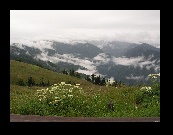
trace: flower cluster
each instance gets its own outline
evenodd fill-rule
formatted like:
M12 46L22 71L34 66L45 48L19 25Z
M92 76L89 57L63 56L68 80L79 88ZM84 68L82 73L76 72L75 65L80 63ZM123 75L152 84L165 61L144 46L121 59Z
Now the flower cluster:
M139 90L145 90L143 91L151 92L152 88L150 87L143 87Z
M52 85L50 88L39 90L37 90L37 94L39 99L39 101L45 101L49 104L53 104L53 105L57 104L62 103L64 99L69 98L67 99L72 98L73 98L73 91L78 90L82 90L82 88L79 88L80 84L73 85L69 84L64 83L66 82L60 82L62 83Z
M148 76L154 79L155 79L159 77L160 77L160 73L156 74L149 74Z
M141 104L146 107L148 107L148 105L152 105L150 104L154 103L158 104L160 101L160 85L159 81L160 73L158 74L150 74L148 75L152 80L153 83L151 87L146 87L146 86L141 88L140 91L137 92L136 99L136 104Z

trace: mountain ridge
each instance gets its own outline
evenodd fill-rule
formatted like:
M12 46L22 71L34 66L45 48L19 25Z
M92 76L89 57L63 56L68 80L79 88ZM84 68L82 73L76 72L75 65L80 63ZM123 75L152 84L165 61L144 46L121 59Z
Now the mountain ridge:
M144 82L146 82L148 74L160 72L160 49L159 49L147 44L133 44L131 43L127 44L127 42L123 42L124 46L121 49L124 47L124 51L120 56L116 56L97 47L99 45L94 45L88 42L81 43L77 43L72 45L68 43L64 43L53 41L44 41L46 47L42 44L37 48L32 46L22 45L22 46L14 44L10 45L10 59L27 59L25 58L31 59L31 63L33 61L40 63L45 67L58 72L62 71L63 68L66 69L70 67L75 67L75 71L84 74L89 73L90 75L93 73L98 75L102 75L108 78L112 77L116 79L117 78L124 82L132 84L140 81L134 78L138 78L142 77ZM116 44L111 47L115 47L116 50ZM117 46L121 47L121 44ZM129 78L132 78L131 82ZM117 42L111 42L114 43L119 43ZM106 43L109 44L109 42Z

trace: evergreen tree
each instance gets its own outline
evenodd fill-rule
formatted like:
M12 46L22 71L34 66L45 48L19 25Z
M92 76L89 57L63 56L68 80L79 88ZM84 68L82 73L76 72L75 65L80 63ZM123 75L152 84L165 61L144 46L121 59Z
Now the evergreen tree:
M50 86L50 81L48 79L47 86Z
M90 76L88 75L86 75L85 80L86 80L90 82L91 82Z
M41 78L40 81L40 86L45 86L45 84L43 80L43 78Z
M104 77L103 77L101 81L101 85L104 86L106 85L106 81Z
M92 74L91 77L92 81L91 79L92 83L95 83L95 76L97 75Z
M79 78L81 77L80 74L80 73L76 72L75 75L78 79Z
M64 69L63 68L62 73L68 75L68 72Z
M100 79L100 75L96 77L95 78L95 84L100 85L101 83Z
M35 84L35 82L33 78L32 77L28 77L28 83L27 81L29 87L30 86L34 86Z
M23 80L24 79L18 79L20 80L16 83L21 86L25 86L25 84Z
M73 67L71 70L70 68L70 72L69 75L74 76L75 76L75 73Z

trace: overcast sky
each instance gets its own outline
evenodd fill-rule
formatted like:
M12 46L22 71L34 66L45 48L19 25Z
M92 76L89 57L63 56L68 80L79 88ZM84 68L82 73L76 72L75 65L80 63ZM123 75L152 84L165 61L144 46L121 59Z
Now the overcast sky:
M134 42L135 43L144 42L152 44L160 44L160 10L10 10L10 42L18 42L24 40L40 40L45 39L60 40L58 41L65 40L114 40Z

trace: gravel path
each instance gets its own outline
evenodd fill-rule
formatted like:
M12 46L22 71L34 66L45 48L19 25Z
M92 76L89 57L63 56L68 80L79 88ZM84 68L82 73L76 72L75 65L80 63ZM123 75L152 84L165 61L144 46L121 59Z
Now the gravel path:
M105 118L101 117L103 118L95 117L68 117L52 116L47 116L31 115L25 115L11 114L10 117L10 122L160 122L160 117L149 117L133 118Z

